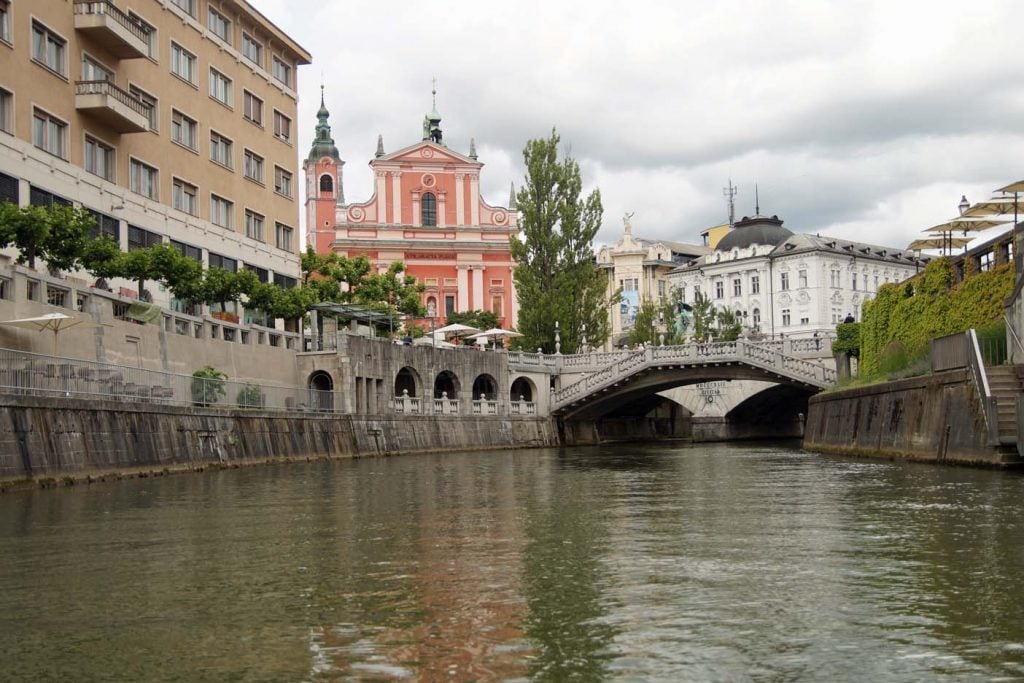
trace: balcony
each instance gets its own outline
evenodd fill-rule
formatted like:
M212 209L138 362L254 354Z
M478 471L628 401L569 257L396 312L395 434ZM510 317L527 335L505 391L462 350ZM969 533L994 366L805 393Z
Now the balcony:
M91 36L106 47L112 53L122 59L147 57L149 53L149 30L133 21L128 15L107 0L76 0L74 6L74 23L75 29Z
M102 80L98 81L76 81L75 98L76 109L105 123L120 133L130 133L143 132L149 129L149 111L150 107L109 81Z

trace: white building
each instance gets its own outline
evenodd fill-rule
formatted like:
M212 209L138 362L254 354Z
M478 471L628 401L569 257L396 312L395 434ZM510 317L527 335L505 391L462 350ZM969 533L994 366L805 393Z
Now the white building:
M915 274L928 261L905 249L878 246L809 234L795 234L783 227L783 221L776 216L767 217L758 215L737 221L734 229L722 238L711 253L673 270L667 277L673 287L681 290L685 302L692 304L698 291L709 297L715 307L735 310L747 330L773 336L807 337L834 333L835 325L850 315L859 321L862 303L872 298L882 284L901 281Z

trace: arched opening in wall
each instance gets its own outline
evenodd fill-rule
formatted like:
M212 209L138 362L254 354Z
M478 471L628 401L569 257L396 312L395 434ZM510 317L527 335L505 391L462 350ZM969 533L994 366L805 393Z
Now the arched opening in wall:
M310 397L309 405L313 410L322 411L332 411L334 406L333 387L333 380L330 374L325 371L316 371L309 377L308 386Z
M497 400L497 383L493 377L487 374L481 374L474 380L472 392L472 398L476 400L482 400L493 401Z
M422 226L437 226L437 213L436 198L433 193L427 192L422 194L421 199Z
M455 374L450 371L446 370L438 374L434 383L434 398L441 398L456 399L458 395L459 384L458 379Z
M416 397L418 394L419 378L415 371L409 367L403 367L396 375L394 385L394 396L399 397L406 395L410 397Z
M426 301L427 317L430 318L435 318L437 313L437 299L433 296L429 296Z
M319 189L321 194L333 195L333 177L329 174L324 174L320 176L319 183Z
M525 401L530 402L534 401L534 396L535 390L533 382L527 378L523 377L519 377L514 380L511 386L510 393L510 401Z

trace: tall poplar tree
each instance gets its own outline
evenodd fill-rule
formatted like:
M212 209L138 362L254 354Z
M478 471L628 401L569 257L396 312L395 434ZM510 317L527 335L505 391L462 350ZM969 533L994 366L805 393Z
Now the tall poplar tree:
M511 254L516 263L514 278L519 303L518 330L523 336L515 340L517 347L529 350L540 348L549 353L555 351L555 322L559 323L562 353L575 353L580 345L585 324L588 345L595 346L605 343L610 333L606 276L595 266L592 242L598 231L603 212L599 190L592 191L585 199L581 198L582 180L578 163L570 157L558 158L559 135L553 129L550 138L529 141L523 151L526 168L525 184L516 195L517 207L520 212L520 235L511 237Z

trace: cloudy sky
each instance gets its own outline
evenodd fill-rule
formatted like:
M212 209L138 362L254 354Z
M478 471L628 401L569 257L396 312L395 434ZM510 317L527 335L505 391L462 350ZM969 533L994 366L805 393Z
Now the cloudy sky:
M344 179L348 201L363 201L372 194L368 164L380 133L389 152L420 140L422 116L431 109L431 79L437 77L437 104L447 145L465 154L473 137L484 168L480 184L487 202L506 205L510 182L523 182L523 143L557 129L567 150L580 162L586 186L600 188L606 214L598 242L613 242L621 235L623 213L632 210L635 235L699 243L700 230L728 219L723 189L731 179L738 188L736 217L754 213L755 183L759 188L761 213L781 216L789 229L902 247L928 227L953 217L962 194L974 202L1024 175L1024 54L1017 29L1024 24L1024 4L1018 0L835 2L792 0L709 2L504 1L370 2L359 0L249 0L312 53L314 63L299 70L300 151L304 157L312 140L322 73L333 134L346 165Z

